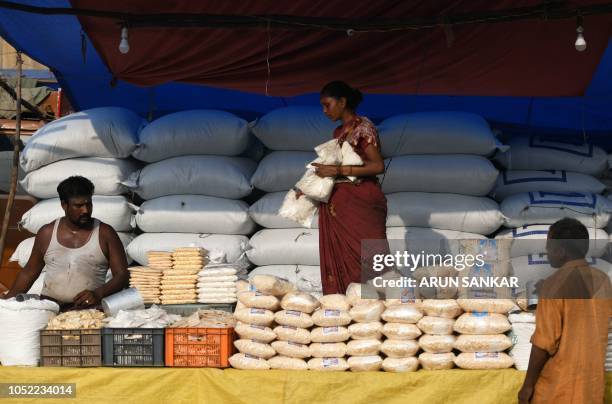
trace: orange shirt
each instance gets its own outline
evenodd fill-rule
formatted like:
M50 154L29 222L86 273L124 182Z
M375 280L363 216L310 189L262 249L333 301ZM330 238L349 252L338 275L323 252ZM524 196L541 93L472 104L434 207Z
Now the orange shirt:
M531 340L532 344L548 352L551 356L542 370L535 387L531 403L556 403L589 404L604 403L605 376L604 365L607 350L609 321L612 313L611 287L609 277L599 270L589 267L585 260L576 260L567 263L543 283L536 313L536 328Z

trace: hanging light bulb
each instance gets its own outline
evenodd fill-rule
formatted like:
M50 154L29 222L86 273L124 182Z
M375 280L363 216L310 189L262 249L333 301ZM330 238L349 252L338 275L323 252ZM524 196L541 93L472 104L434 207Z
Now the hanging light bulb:
M124 26L121 31L121 40L119 46L119 50L122 54L126 54L130 51L130 46L128 40L128 30L126 26Z
M583 35L584 30L582 22L582 16L578 16L577 19L577 29L576 27L577 37L575 43L575 49L580 52L586 50L587 44L585 39Z

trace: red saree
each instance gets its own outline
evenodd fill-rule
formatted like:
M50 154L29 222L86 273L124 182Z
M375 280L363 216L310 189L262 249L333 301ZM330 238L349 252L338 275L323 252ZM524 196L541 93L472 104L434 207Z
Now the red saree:
M361 177L359 183L343 182L336 183L328 203L321 203L319 209L319 245L321 274L324 294L344 293L349 283L362 281L362 258L365 265L369 266L372 251L362 256L362 240L379 240L377 253L388 253L386 233L387 202L376 177ZM352 133L350 143L355 151L365 160L365 149L371 144L380 149L377 132L371 121L364 117L359 117L349 123L337 128L334 132L334 137L343 141Z

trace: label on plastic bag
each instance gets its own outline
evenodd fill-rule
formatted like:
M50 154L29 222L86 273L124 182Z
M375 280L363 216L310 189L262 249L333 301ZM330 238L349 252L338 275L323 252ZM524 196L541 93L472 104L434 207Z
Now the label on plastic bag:
M305 345L303 344L290 341L288 341L287 344L290 345L300 347L305 347Z
M340 316L340 310L336 310L326 309L324 311L324 317L336 317Z
M282 328L285 329L293 330L297 330L297 327L285 325L283 325Z
M471 314L474 317L485 317L489 315L488 311L472 311Z
M298 311L292 310L288 310L287 309L286 314L291 316L300 317L302 313Z
M244 357L249 359L260 360L260 358L259 357L248 354L247 355L245 352Z
M337 333L338 331L338 326L333 326L335 327L324 327L323 330L323 334L327 335L328 334Z
M257 290L255 286L250 284L249 285L248 291L255 292L257 292Z
M336 366L340 363L339 362L338 358L323 358L322 362L324 367L328 368L326 367Z
M250 325L250 328L261 330L265 330L265 326L257 325Z
M253 314L265 314L265 310L263 309L251 308L250 313Z
M499 353L497 352L488 353L484 352L476 352L474 355L474 356L476 360L485 359L498 359L499 357Z

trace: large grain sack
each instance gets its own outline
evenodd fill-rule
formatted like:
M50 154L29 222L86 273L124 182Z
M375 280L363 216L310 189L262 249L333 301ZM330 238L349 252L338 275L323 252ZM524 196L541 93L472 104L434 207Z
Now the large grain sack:
M92 157L94 158L82 158L59 161L28 173L20 183L27 193L40 199L54 198L58 196L57 189L58 184L70 176L82 176L88 178L95 186L94 195L119 195L127 192L128 188L123 183L139 166L134 160L128 159L102 158Z
M394 323L386 323L383 327L382 333L389 339L402 340L413 340L418 338L422 333L420 329L416 325L412 324Z
M345 326L351 323L351 317L347 311L338 310L322 309L317 309L312 315L312 319L315 325L320 327L324 327Z
M391 162L385 161L387 169L382 187L384 193L405 192L423 192L448 193L477 196L485 196L493 189L499 173L488 159L480 156L462 155L409 155L395 157ZM381 174L379 178L384 178Z
M36 237L30 237L20 242L19 244L9 259L9 261L13 262L17 262L20 267L25 267L30 258L34 243ZM128 246L135 237L130 233L119 232L118 235L126 251L127 256L127 248ZM128 254L127 258L128 260L128 264L132 264L132 260Z
M503 230L496 235L496 239L512 239L511 250L511 258L533 254L546 253L546 241L548 232L551 225L526 225L517 228L507 229ZM606 231L589 227L587 228L589 235L589 249L586 256L597 257L602 257L607 251L609 234Z
M299 291L311 293L318 292L322 292L322 284L319 266L297 265L270 265L258 267L249 272L249 279L257 275L272 275L287 280L296 286Z
M487 239L483 235L458 231L416 227L387 227L386 232L391 253L399 252L403 254L404 251L414 254L420 254L423 252L426 254L456 254L460 253L460 240L473 239Z
M514 228L532 224L552 224L565 217L575 218L580 221L588 228L604 228L608 223L612 209L612 201L602 196L592 193L570 192L528 192L514 195L505 199L501 204L502 213L507 217L505 226Z
M229 358L229 362L232 367L237 369L252 370L270 370L270 365L267 360L250 355L242 353L236 353Z
M506 314L515 308L515 305L513 301L508 299L484 299L479 298L475 299L457 299L457 302L462 309L466 312L484 312Z
M177 248L189 246L196 247L200 247L210 251L216 250L224 253L226 261L241 268L248 268L249 264L245 254L248 243L248 238L244 236L233 235L198 234L180 233L144 233L135 238L129 245L127 250L130 257L141 265L145 266L148 264L147 251L172 251Z
M433 335L427 334L420 337L418 341L419 345L425 352L434 353L445 353L452 352L453 348L456 338L454 335Z
M459 335L454 343L453 347L462 352L501 352L513 346L512 340L504 334L495 334L493 335Z
M417 357L397 358L386 357L383 361L382 367L385 372L397 372L395 373L404 372L409 372L416 371L419 365L419 361Z
M386 227L422 227L461 231L486 235L494 232L503 224L504 219L497 202L489 198L445 193L400 192L386 195L388 207Z
M449 318L449 319L453 319L460 315L463 311L455 299L427 299L422 302L421 307L425 314L429 316Z
M285 310L294 310L310 314L317 308L320 306L319 301L315 297L308 293L300 292L290 292L283 297L280 303L281 307Z
M500 334L509 330L511 326L506 316L498 313L474 312L462 314L456 321L453 328L457 333L474 335L479 334Z
M504 171L500 174L494 189L490 194L498 201L502 201L512 195L529 192L548 192L552 193L565 192L570 192L593 193L598 194L604 191L605 185L595 178L589 175L561 170L540 171L522 170L511 170Z
M382 153L384 157L396 156L410 154L463 154L487 156L493 153L499 145L486 120L479 115L473 113L449 111L436 111L432 112L421 112L397 115L386 119L380 123L379 129Z
M424 370L441 370L452 369L454 366L454 362L455 356L452 352L448 353L442 353L438 354L425 352L419 355L419 361L421 365Z
M310 332L308 329L286 326L278 326L274 328L274 332L280 341L288 341L295 342L301 344L310 344L311 340ZM334 354L330 356L335 356Z
M155 162L173 157L185 155L203 155L236 156L244 152L249 144L249 131L246 121L228 112L215 110L190 110L169 114L152 121L140 132L138 144L132 155L137 159L147 162Z
M597 146L587 143L578 144L574 143L567 143L550 140L538 135L531 136L514 136L508 142L509 150L498 154L495 158L503 167L509 170L563 170L597 176L608 168L607 154L604 150Z
M489 353L483 352L476 352L474 353L460 353L455 359L455 364L459 367L463 369L482 370L503 369L511 367L514 363L513 358L502 352L493 352Z
M246 339L240 339L233 342L235 346L240 352L250 355L259 357L264 359L268 359L277 354L273 347L269 344Z
M419 350L420 346L416 340L405 340L391 339L387 339L380 345L380 351L384 353L386 356L395 358L410 357L415 355Z
M389 306L382 314L382 319L387 322L415 324L423 317L423 313L418 309L416 305L404 304Z
M9 151L0 151L0 192L9 193L11 184L11 175L13 156L13 150ZM18 178L18 182L16 190L17 195L22 195L27 193L19 183L26 175L23 169L19 169Z
M92 199L93 209L92 216L109 225L119 232L124 232L131 231L134 227L134 211L136 207L130 203L124 196L101 196L95 195ZM64 217L65 213L62 208L59 197L40 201L24 214L21 218L19 225L34 234L38 233L41 227L53 221L58 218Z
M145 201L139 208L136 217L136 222L139 228L145 232L156 233L168 232L185 233L197 233L238 234L247 235L253 232L256 226L248 214L249 205L244 201L196 195L171 195Z
M60 160L82 157L105 157L124 158L129 156L136 146L139 131L146 124L143 119L131 111L123 108L115 107L104 107L76 112L51 122L40 128L28 142L20 157L21 167L27 172L31 171Z
M314 229L310 230L300 229L263 229L254 234L249 241L250 247L247 253L249 260L257 266L269 265L294 264L297 265L309 265L314 266L319 265L319 237L318 230Z
M332 138L333 132L338 125L325 116L320 107L306 106L293 106L276 109L268 113L250 125L255 136L263 142L266 147L272 150L285 150L310 151L316 146Z
M313 358L308 361L309 370L318 371L346 371L349 367L347 361L343 358Z
M236 334L241 338L249 340L255 340L260 341L266 343L270 343L276 339L276 333L272 329L268 327L251 324L241 323L236 324L235 329Z
M380 340L382 338L382 334L383 324L380 322L373 322L369 323L356 323L349 325L348 330L349 330L350 336L353 340L370 339L376 339Z
M272 229L281 229L301 227L307 227L293 220L280 216L279 211L283 204L284 199L287 194L287 191L280 191L266 194L256 202L249 207L249 214L256 223L265 228ZM316 215L311 220L310 228L318 228L318 216Z
M266 294L281 297L295 290L294 285L286 280L275 276L267 275L256 275L250 278L250 284L254 287L256 291Z
M210 156L184 156L171 158L147 165L141 170L132 174L126 184L137 193L146 200L168 195L196 194L231 199L240 199L250 194L252 190L250 183L251 178L258 164L252 160L240 157Z
M343 342L336 343L314 343L310 344L310 356L315 358L338 357L344 357L347 353L347 344Z
M427 334L436 335L449 335L453 333L453 327L455 320L453 319L440 317L426 316L419 320L416 325L422 331Z
M252 186L266 192L273 192L286 191L293 188L300 179L304 173L307 165L317 157L313 151L306 152L294 151L281 151L270 153L261 160L256 170L251 179Z
M311 334L311 338L312 342L318 343L337 342L345 342L350 338L350 334L347 328L340 326L335 327L316 327L312 329Z
M294 370L308 370L308 365L306 361L302 359L296 358L292 358L285 356L280 356L280 355L269 359L268 362L271 369Z
M371 356L352 356L348 358L347 362L351 371L355 372L364 371L377 371L381 369L383 360L379 355L373 355Z
M30 300L23 302L18 302L14 298L6 300L0 300L0 320L3 330L0 334L0 362L4 366L37 366L40 356L40 338L39 331L46 327L49 320L59 312L59 306L54 302L47 300Z

